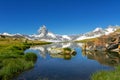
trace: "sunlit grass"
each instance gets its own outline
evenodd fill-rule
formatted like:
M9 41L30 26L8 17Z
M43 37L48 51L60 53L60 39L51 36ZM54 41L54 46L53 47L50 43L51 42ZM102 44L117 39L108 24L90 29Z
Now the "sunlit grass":
M120 80L120 65L118 66L117 66L115 70L109 71L102 71L94 73L91 77L91 80Z
M25 70L32 68L34 66L34 62L35 62L37 58L36 54L32 53L24 54L24 50L28 48L32 45L47 44L48 44L48 43L40 41L32 41L28 40L27 42L23 42L23 40L21 39L13 40L13 38L0 38L0 80L10 80L15 76Z
M2 64L3 62L3 66L0 71L0 76L1 76L3 80L10 80L14 75L19 73L30 68L34 66L34 63L31 61L26 61L25 59L21 58L18 58L14 59L7 59L3 60Z
M28 61L36 61L37 57L34 53L30 52L28 53L26 53L25 56L25 60Z
M80 43L84 43L92 41L94 41L98 38L89 38L91 39L87 39L75 41L76 42Z

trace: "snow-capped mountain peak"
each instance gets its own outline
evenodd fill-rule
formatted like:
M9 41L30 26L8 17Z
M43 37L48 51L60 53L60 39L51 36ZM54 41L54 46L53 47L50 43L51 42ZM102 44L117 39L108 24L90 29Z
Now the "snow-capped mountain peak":
M52 42L59 42L63 41L70 40L70 37L69 37L66 35L67 36L57 35L47 30L46 26L44 24L43 26L39 28L38 33L38 34L31 35L27 38L42 40Z
M44 37L48 34L48 31L45 25L44 25L38 29L39 36Z
M87 33L86 33L83 35L79 36L76 40L81 40L93 38L99 37L103 35L107 35L114 32L118 29L120 29L120 27L112 26L107 26L109 27L105 29L99 28L97 28L91 32Z
M1 35L9 36L13 36L13 35L6 32L5 32Z
M97 27L94 31L93 29L93 32L102 31L102 28Z
M118 29L120 29L120 26L116 25L117 26L110 26L112 25L108 26L109 27L105 29L106 33L105 31L105 35L109 35L109 34L114 32Z

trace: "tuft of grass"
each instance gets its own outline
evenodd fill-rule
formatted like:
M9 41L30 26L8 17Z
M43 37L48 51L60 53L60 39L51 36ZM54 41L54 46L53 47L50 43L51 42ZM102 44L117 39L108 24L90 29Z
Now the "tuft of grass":
M3 61L3 66L5 67L2 67L0 71L0 75L2 78L2 80L9 80L15 75L13 74L17 74L21 72L34 66L34 63L31 61L26 61L25 59L21 59L17 58L19 59L7 59Z
M63 48L65 52L66 51L71 51L71 48L65 47L67 48Z
M36 61L37 57L37 55L31 52L29 52L25 54L25 60L28 61Z

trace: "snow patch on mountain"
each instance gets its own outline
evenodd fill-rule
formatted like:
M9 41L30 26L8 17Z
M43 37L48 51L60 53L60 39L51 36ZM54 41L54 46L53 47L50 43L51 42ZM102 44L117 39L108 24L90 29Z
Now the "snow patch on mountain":
M103 30L101 29L103 28L98 28L100 27L96 28L96 29L92 31L95 32Z
M83 35L85 36L81 36L75 40L81 40L93 38L100 37L101 35L100 33L99 35L89 36L91 37L87 36Z
M13 35L6 32L1 35L9 36L13 36Z
M106 30L105 35L109 35L109 34L114 32L118 29L110 27L109 27L106 29L104 30Z
M1 33L0 35L9 36L14 37L17 36L15 37L20 36L22 37L23 35L19 33L13 34L9 34L11 33L3 32L5 33Z
M62 35L62 37L67 39L70 40L72 39L67 35Z
M47 36L52 36L50 37L56 38L56 35L50 32L48 32Z

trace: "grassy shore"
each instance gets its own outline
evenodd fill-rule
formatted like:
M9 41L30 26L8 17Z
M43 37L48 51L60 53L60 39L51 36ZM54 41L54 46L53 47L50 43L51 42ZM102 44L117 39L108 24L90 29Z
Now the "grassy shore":
M120 65L118 66L117 66L115 70L109 71L103 71L97 72L92 75L91 80L120 80Z
M92 41L94 41L98 38L89 38L91 39L87 39L76 41L74 42L80 43L84 43Z
M23 39L20 39L14 40L11 38L6 38L4 39L0 38L0 80L10 80L15 76L21 73L21 72L31 68L34 67L34 62L36 61L37 57L34 53L30 53L24 54L24 50L25 50L31 46L32 45L39 45L48 44L47 42L33 41L28 41L28 40L24 42Z

